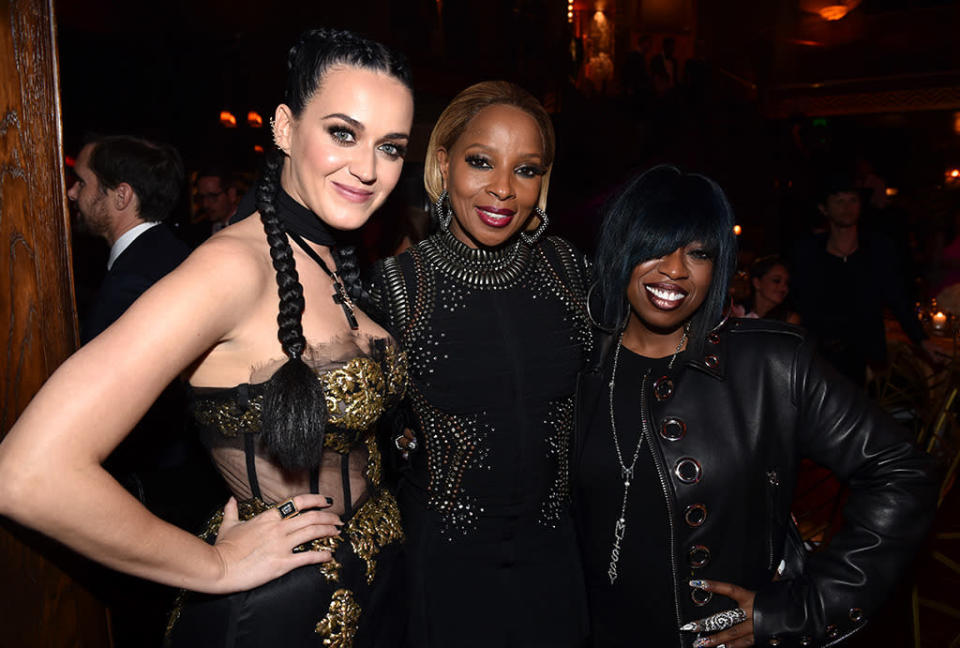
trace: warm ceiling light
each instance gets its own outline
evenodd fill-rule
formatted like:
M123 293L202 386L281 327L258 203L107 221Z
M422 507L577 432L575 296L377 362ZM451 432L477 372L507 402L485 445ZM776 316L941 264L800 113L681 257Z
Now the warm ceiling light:
M951 170L950 175L952 178L956 178L960 177L960 170L956 169L952 169L954 170Z
M248 125L252 128L259 128L263 126L263 120L261 116L255 111L249 111L247 115L247 121Z
M842 19L849 13L850 9L848 6L842 5L829 5L819 10L819 14L824 20L831 21L837 21Z
M742 227L738 224L733 227L733 231L736 236L740 236L742 232Z
M221 125L227 128L234 128L237 126L237 122L236 118L233 114L228 111L221 111L220 116L220 121Z
M254 152L259 154L263 154L264 150L262 146L260 145L254 145Z
M885 191L886 196L890 197L898 195L899 192L897 188L891 187L887 187Z

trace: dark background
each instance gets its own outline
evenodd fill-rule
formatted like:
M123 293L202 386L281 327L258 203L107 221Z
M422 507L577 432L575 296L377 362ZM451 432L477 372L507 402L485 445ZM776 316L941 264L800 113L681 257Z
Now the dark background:
M236 170L255 172L261 156L253 146L268 147L267 129L246 127L246 113L254 109L267 121L280 97L287 49L302 29L323 25L354 29L405 51L415 69L416 121L409 162L419 162L434 118L456 92L474 82L495 77L516 81L537 95L554 115L558 138L558 154L549 206L555 229L589 249L603 197L635 169L666 160L715 177L728 192L743 228L742 247L761 253L786 249L795 236L818 224L811 196L816 174L827 162L842 162L865 173L870 169L894 190L900 219L887 228L909 233L921 270L930 237L951 226L956 199L944 184L945 172L960 160L960 4L953 0L844 0L852 8L842 20L826 21L816 12L841 0L575 0L573 21L567 21L567 0L365 0L279 3L220 0L145 2L63 0L57 3L65 150L75 156L86 132L132 132L175 144L192 170L209 161L227 160ZM630 52L640 38L648 38L647 62L667 35L676 38L680 85L669 99L630 95ZM599 9L610 28L613 77L598 86L585 78L583 61L572 60L578 36L582 46ZM220 110L231 110L241 124L232 130L219 124Z

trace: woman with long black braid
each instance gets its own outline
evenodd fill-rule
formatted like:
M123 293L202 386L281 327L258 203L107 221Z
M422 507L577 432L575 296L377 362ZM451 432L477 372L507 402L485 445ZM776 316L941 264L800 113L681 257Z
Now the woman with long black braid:
M140 299L118 322L68 360L43 388L0 446L0 513L45 533L113 568L183 589L167 639L173 645L389 646L398 633L391 618L393 559L402 536L395 500L380 487L380 460L372 429L383 411L402 396L405 385L404 360L387 334L361 310L362 298L351 249L338 248L339 231L360 228L391 191L399 177L412 119L412 96L407 65L389 49L348 32L317 30L305 33L291 50L285 98L274 114L273 133L278 150L257 190L260 219L247 219L218 233ZM201 437L234 496L201 534L204 541L153 516L99 466L171 378L183 373L189 381Z

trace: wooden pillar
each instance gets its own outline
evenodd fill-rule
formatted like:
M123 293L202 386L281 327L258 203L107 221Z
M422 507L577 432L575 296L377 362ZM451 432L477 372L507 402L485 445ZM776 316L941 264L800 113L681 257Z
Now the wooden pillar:
M42 383L76 347L78 338L71 275L68 214L66 207L59 96L58 66L52 0L0 0L0 322L0 437L4 436ZM90 566L69 551L6 520L0 518L0 647L106 647L111 643L104 607L71 576L85 572Z

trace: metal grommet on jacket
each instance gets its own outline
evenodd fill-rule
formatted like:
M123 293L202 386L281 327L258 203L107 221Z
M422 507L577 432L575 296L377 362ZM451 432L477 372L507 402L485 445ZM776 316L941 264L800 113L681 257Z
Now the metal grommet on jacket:
M678 480L685 484L694 484L700 481L702 474L702 470L700 464L694 459L690 457L684 457L676 461L674 468L674 473Z
M707 546L698 544L691 547L688 551L688 562L692 568L702 568L709 564L711 557L711 551Z
M687 506L684 512L684 519L687 525L694 528L701 526L706 521L707 515L707 509L705 505L701 503L696 503Z
M662 376L653 382L653 394L658 401L662 401L666 400L672 396L674 392L674 382L669 376Z
M711 602L713 597L713 593L709 591L697 588L693 588L690 593L691 599L695 606L700 607L704 606Z
M687 429L686 424L680 419L673 417L668 417L663 420L661 424L659 433L662 438L671 442L680 440L685 436Z

